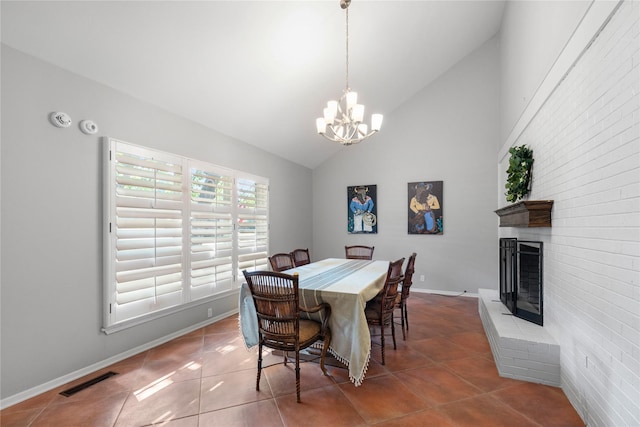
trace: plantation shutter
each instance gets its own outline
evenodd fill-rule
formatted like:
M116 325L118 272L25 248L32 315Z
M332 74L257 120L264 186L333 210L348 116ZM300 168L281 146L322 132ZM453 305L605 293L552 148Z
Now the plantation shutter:
M237 199L238 251L238 277L242 277L242 270L268 270L268 184L264 181L259 181L258 179L242 178L237 181Z
M106 138L104 180L104 203L107 220L104 235L104 333L112 333L177 311L208 304L208 300L236 292L242 282L242 269L267 269L268 235L268 180L188 158Z
M232 174L221 169L216 171L209 165L192 162L191 171L191 209L190 228L191 250L191 299L198 299L233 288L233 219L232 215L233 205L233 178Z
M182 303L183 279L182 275L183 239L182 227L183 205L182 179L183 169L181 159L167 154L116 143L112 154L115 182L115 217L111 224L113 235L115 239L115 298L111 308L112 322L118 322Z

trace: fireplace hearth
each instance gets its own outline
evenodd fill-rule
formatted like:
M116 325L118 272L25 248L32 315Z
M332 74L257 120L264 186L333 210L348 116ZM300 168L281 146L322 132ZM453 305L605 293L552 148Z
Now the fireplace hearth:
M526 241L513 238L500 238L500 299L513 315L542 326L543 320L543 243L539 241Z

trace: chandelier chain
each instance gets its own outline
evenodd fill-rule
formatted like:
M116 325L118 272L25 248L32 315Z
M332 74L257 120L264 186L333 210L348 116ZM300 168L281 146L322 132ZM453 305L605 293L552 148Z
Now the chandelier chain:
M346 87L345 85L346 91L349 91L349 9L347 9L349 8L345 9L346 14L346 78Z

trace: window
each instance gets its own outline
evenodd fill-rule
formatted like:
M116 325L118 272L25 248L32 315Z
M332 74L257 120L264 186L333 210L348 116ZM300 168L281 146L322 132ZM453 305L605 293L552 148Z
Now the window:
M239 288L243 269L266 269L268 260L268 180L195 160L130 144L107 137L105 160L105 206L107 218L105 236L105 299L104 332L111 333L206 301Z

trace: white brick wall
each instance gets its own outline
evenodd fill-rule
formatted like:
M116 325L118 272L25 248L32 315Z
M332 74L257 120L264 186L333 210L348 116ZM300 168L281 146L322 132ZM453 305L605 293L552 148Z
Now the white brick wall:
M551 95L516 141L515 145L527 144L533 149L535 159L531 199L554 199L551 229L500 229L500 236L544 241L544 304L545 327L561 345L561 378L564 391L589 426L640 426L640 39L639 34L640 2L627 0L623 3L596 39ZM506 157L498 170L505 170Z

